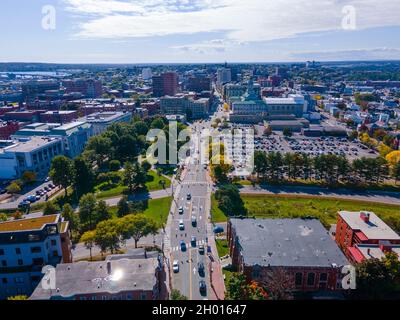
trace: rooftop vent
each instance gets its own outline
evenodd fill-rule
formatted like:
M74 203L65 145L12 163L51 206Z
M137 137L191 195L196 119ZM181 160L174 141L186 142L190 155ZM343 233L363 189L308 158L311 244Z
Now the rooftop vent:
M360 212L360 217L365 223L369 223L370 219L370 213L366 212Z

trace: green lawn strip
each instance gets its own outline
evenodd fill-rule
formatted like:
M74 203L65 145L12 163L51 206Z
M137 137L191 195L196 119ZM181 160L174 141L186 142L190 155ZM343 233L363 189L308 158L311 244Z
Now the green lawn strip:
M228 243L226 239L222 240L223 239L216 239L216 245L219 257L223 257L229 254L229 250Z
M398 221L397 225L400 225L400 206L391 204L385 204L381 203L346 199L310 196L282 195L246 194L240 194L248 211L248 216L260 218L290 218L313 217L318 218L326 227L337 222L337 212L342 210L351 211L371 211L375 213L392 227L397 228L390 222ZM213 194L212 199L212 207L211 209L213 222L224 222L228 219L223 212L218 208L218 204Z
M216 199L214 193L211 198L211 211L212 221L213 223L226 222L227 220L227 218L225 214L219 209L217 200Z
M148 181L146 184L147 189L149 192L164 189L160 182L161 180L165 181L165 188L169 188L171 184L170 180L162 176L160 176L154 171L150 171L148 175ZM128 188L121 183L116 185L108 190L99 190L99 186L95 187L96 192L96 196L98 199L102 199L115 197L124 194Z

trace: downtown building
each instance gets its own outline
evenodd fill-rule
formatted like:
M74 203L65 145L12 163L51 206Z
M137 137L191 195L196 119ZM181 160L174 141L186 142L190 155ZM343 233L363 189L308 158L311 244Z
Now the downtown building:
M164 268L162 256L157 252L147 252L143 249L130 250L127 254L107 256L105 261L92 262L84 261L74 263L60 264L56 266L56 281L54 289L44 289L39 284L31 296L29 300L163 300L167 298L167 291L165 287L166 274Z
M248 281L264 282L268 280L271 274L287 278L289 282L289 290L295 293L316 292L331 292L341 289L341 267L348 264L347 260L328 233L319 221L315 219L230 219L228 223L227 238L233 265L238 271L244 273Z
M192 119L197 119L205 117L208 114L210 105L210 99L205 98L195 99L195 95L185 94L178 94L174 96L165 96L160 99L160 108L162 113L166 115L187 115L189 114Z
M43 277L42 268L49 265L54 267L61 263L68 263L72 262L72 255L71 251L72 245L70 239L69 223L63 220L60 215L51 215L35 218L0 222L0 300L17 295L25 295L30 296Z
M178 73L174 72L165 72L160 75L156 75L152 77L153 85L153 96L156 97L169 96L173 96L177 94L179 89Z
M102 82L98 80L88 79L76 79L72 80L62 80L62 86L65 87L67 94L80 93L86 98L94 99L100 97L103 93Z
M366 211L357 212L339 211L338 216L335 234L335 239L337 244L352 263L359 263L366 259L375 258L381 259L388 252L393 252L400 257L400 236L393 230L373 212L364 212Z

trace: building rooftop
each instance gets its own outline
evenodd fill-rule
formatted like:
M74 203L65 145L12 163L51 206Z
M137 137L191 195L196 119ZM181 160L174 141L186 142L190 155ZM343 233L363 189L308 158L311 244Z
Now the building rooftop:
M76 263L58 264L56 270L57 288L54 290L45 290L39 285L35 290L30 299L35 300L42 300L54 297L70 298L79 295L102 293L117 294L115 293L130 291L152 291L157 283L156 270L159 266L158 257L151 257L143 258L121 254L121 258L115 255L105 261L95 262L88 262L84 261Z
M363 212L356 212L340 211L339 216L354 230L358 230L362 232L368 239L375 240L400 240L400 236L394 231L373 212L364 212L365 214L369 214L369 221L367 222L359 216Z
M263 99L266 104L280 104L284 105L289 104L302 104L304 103L304 99L302 102L300 99L292 98L265 98Z
M17 141L12 145L8 147L4 148L4 151L11 152L30 152L34 150L52 143L59 140L60 139L54 138L45 137L37 136L32 136L32 137L21 139Z
M57 223L59 219L59 215L50 215L48 216L44 216L36 218L16 220L4 222L0 222L0 232L7 232L24 231L37 230L41 230L46 224Z
M100 113L96 113L89 115L86 117L77 120L80 121L86 121L91 123L98 122L106 122L113 121L117 119L126 115L126 113L122 112L98 112Z
M348 263L345 257L327 231L318 220L314 219L231 219L232 226L235 230L240 245L242 249L243 260L245 265L276 266L286 267L290 266L297 267L331 267L336 264L338 266L344 265Z

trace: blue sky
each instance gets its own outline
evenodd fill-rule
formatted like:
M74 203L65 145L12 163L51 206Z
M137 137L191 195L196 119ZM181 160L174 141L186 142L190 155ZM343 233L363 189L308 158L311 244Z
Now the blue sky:
M2 31L2 44L0 52L0 61L7 62L112 63L202 62L266 62L273 61L344 60L400 59L400 1L395 0L207 0L0 0L0 26ZM46 5L53 5L56 11L56 30L42 29L42 7Z

